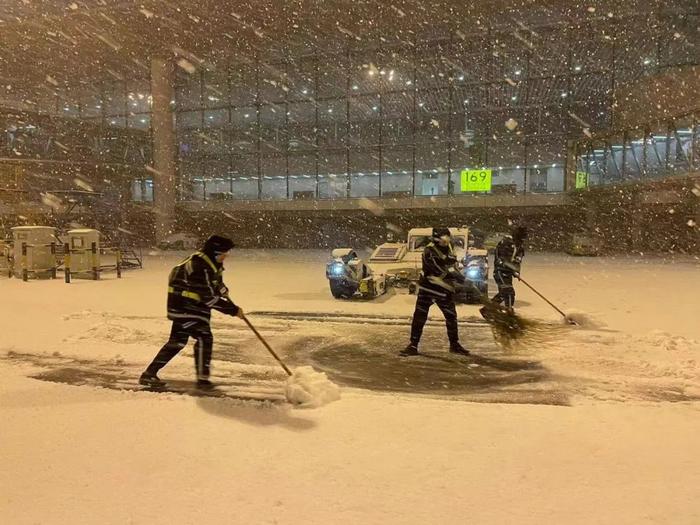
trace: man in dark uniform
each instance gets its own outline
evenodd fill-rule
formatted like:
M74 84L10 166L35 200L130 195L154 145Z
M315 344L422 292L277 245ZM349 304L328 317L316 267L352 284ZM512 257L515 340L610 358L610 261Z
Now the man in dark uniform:
M457 261L451 240L451 235L448 228L433 228L431 242L425 247L422 257L422 270L418 286L417 300L412 323L410 341L409 345L399 353L403 356L411 356L418 355L418 345L432 304L437 304L445 318L451 353L469 355L468 351L459 342L456 308L454 295L457 288L467 281L457 267Z
M213 386L209 380L213 341L210 325L211 309L233 316L243 317L243 310L232 302L222 278L223 262L229 252L234 246L233 240L213 234L205 243L201 251L196 252L173 268L169 277L167 316L173 322L169 340L161 349L139 379L140 384L151 387L164 387L165 383L157 377L157 373L187 344L189 337L195 340L194 353L198 388L209 388Z
M524 227L516 227L513 231L512 235L506 235L497 245L495 250L494 265L494 279L498 286L498 293L493 297L492 301L497 304L503 303L505 307L509 312L513 311L515 300L515 290L513 284L513 276L519 276L520 272L521 263L524 256L524 242L527 237L527 229Z

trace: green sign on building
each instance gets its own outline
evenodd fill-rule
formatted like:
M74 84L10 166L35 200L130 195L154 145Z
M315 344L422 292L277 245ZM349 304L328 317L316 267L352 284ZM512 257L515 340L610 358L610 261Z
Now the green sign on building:
M575 188L580 189L588 187L589 182L588 173L584 172L578 172L577 170L576 175Z
M462 170L461 175L461 192L487 192L491 191L492 185L492 170L488 169L481 170Z

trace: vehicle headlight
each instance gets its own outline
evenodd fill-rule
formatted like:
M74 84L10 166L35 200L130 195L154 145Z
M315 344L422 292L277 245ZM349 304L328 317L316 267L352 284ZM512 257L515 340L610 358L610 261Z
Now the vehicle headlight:
M475 279L476 278L480 277L481 272L479 268L477 267L469 267L467 270L467 277Z
M341 263L335 263L331 265L331 273L336 276L339 276L344 274L345 272L345 268L343 264Z

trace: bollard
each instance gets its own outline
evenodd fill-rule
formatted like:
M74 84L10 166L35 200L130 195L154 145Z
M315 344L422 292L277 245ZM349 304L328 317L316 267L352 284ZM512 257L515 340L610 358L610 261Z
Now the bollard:
M21 259L22 279L24 282L28 281L27 257L27 244L23 242L21 245Z
M64 243L64 263L65 283L71 283L71 269L70 271L71 256L70 247L68 243Z
M50 247L50 251L52 255L53 261L53 265L51 269L51 277L52 279L56 279L57 275L56 254L56 247L55 242L51 242Z
M121 252L118 248L116 251L116 268L117 278L121 278L122 277L121 272Z
M91 246L92 270L93 280L99 280L99 270L97 266L97 243L92 241Z

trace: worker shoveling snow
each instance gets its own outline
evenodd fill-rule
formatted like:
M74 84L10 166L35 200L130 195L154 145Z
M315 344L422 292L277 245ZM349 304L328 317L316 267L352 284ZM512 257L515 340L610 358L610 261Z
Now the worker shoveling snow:
M288 401L302 407L315 408L340 399L340 391L339 387L328 379L325 373L317 372L310 366L297 367L293 374L288 378L285 391L286 396Z

